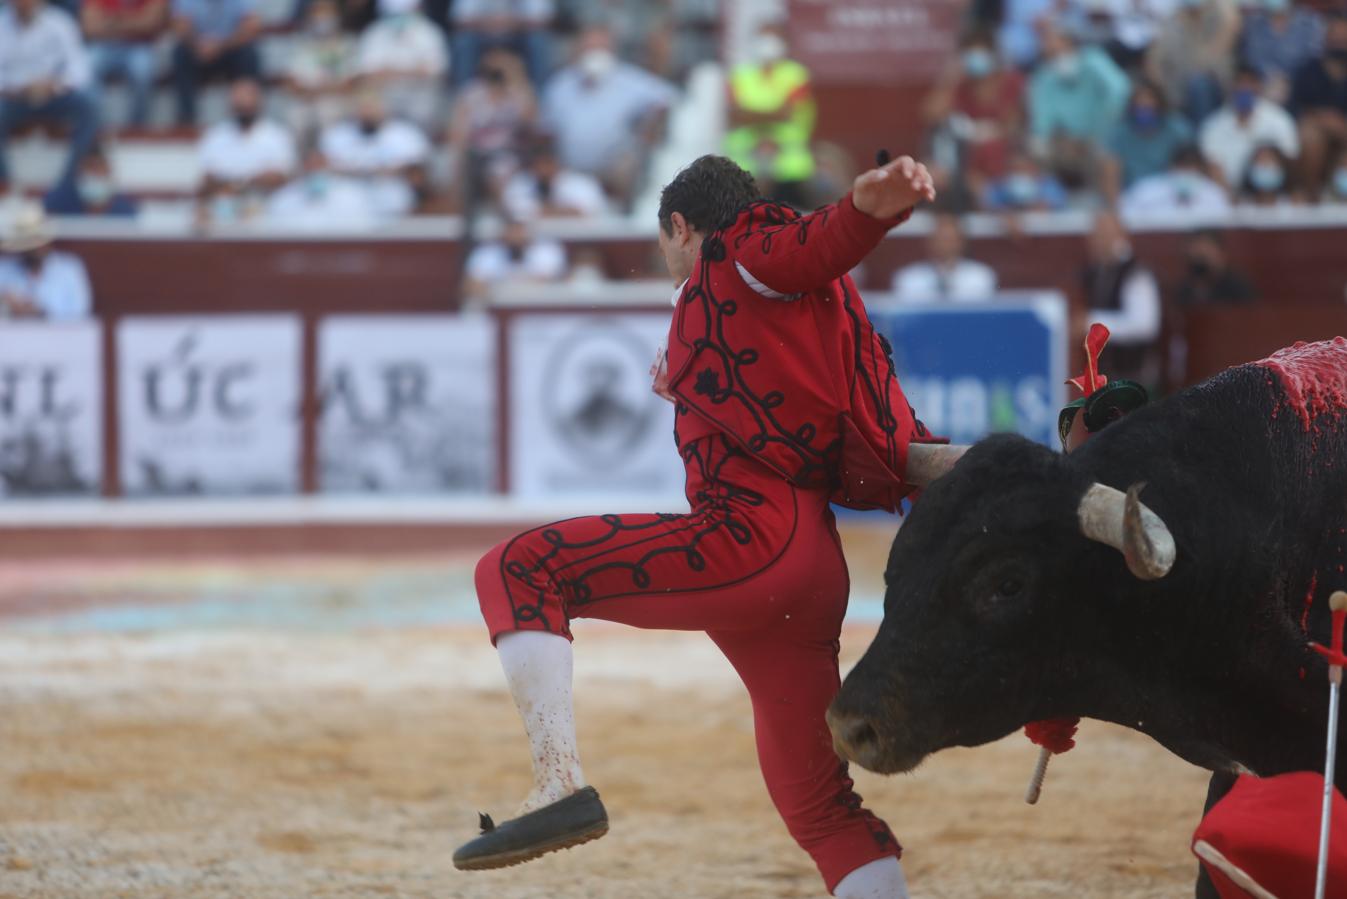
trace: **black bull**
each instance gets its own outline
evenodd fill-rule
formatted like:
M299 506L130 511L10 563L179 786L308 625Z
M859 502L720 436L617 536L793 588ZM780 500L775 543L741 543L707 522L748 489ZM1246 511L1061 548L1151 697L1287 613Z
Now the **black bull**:
M1322 768L1327 711L1326 668L1306 641L1329 642L1329 595L1347 584L1347 408L1321 403L1307 422L1277 372L1257 364L1237 367L1116 423L1068 457L1014 436L994 436L970 448L949 473L930 484L895 540L887 566L884 618L874 642L845 681L828 714L839 753L878 773L909 772L933 751L994 741L1035 720L1075 715L1109 721L1142 731L1188 762L1222 773L1246 769L1261 775ZM1143 484L1139 499L1164 521L1176 547L1172 568L1142 578L1117 549L1083 535L1079 510L1083 496L1095 482L1122 489Z

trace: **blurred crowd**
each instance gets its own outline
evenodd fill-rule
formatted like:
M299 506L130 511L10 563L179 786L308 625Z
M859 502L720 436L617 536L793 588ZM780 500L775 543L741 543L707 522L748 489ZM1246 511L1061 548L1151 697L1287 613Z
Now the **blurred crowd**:
M976 4L956 57L926 99L923 112L931 129L931 154L941 169L947 209L1001 211L1115 207L1125 215L1165 216L1181 210L1216 215L1239 203L1268 207L1347 202L1347 11L1323 13L1290 0L1255 0L1242 7L1233 0L1004 0L999 4Z

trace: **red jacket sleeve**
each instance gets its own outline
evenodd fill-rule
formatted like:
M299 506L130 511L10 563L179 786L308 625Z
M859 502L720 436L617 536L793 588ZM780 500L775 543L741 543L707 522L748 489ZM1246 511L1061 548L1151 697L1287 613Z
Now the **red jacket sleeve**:
M768 294L761 287L780 295L800 294L821 288L846 274L867 256L891 228L910 217L911 209L892 219L877 219L857 210L849 194L839 202L782 224L751 231L735 248L735 261L746 282L758 292Z

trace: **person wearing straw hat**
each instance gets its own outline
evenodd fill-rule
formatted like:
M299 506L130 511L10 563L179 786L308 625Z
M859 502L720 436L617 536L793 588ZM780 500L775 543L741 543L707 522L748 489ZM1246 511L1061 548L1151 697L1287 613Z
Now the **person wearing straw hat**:
M78 256L53 249L54 233L41 207L35 204L26 204L18 212L0 247L5 256L0 257L0 318L42 318L52 321L68 321L88 317L91 312L91 290L86 269Z

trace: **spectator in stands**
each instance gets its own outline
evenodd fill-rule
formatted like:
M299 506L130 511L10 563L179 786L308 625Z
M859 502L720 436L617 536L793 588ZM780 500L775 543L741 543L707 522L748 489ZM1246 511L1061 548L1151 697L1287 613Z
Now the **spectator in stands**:
M1285 206L1294 203L1298 195L1298 185L1295 178L1295 170L1290 159L1275 145L1268 144L1255 148L1239 184L1236 198L1238 203L1267 207Z
M1296 74L1292 89L1291 108L1299 119L1299 133L1303 148L1302 171L1305 188L1316 195L1323 187L1327 173L1327 165L1337 151L1347 146L1347 12L1336 12L1328 20L1323 51L1320 57L1309 62Z
M1206 162L1195 145L1188 145L1176 151L1168 170L1139 179L1121 195L1118 208L1125 219L1135 216L1170 217L1185 215L1190 217L1215 218L1229 213L1231 207L1226 189L1208 174Z
M1038 62L1042 54L1040 41L1041 35L1041 22L1049 17L1063 5L1059 0L1001 0L997 42L1001 54L1008 64L1021 71L1028 71Z
M219 222L251 217L267 195L286 181L296 167L296 151L292 137L283 125L262 117L262 98L260 86L253 79L243 79L232 83L230 94L231 117L214 125L202 136L199 152L203 180L199 191L203 214L210 220Z
M1065 208L1068 198L1065 188L1050 172L1044 171L1030 154L1022 150L1013 154L1005 177L988 184L982 198L982 206L986 211L1015 212L1059 210Z
M1261 73L1251 66L1240 66L1228 103L1203 122L1200 134L1200 146L1207 159L1214 164L1227 185L1238 189L1255 147L1265 144L1275 145L1287 158L1298 158L1300 148L1295 122L1286 110L1261 96L1263 81Z
M927 260L911 264L900 269L894 275L892 288L895 301L904 304L987 302L995 298L998 278L989 266L964 257L965 243L958 217L950 214L938 214L935 219L927 245Z
M1164 93L1157 85L1144 79L1138 79L1124 117L1115 127L1107 143L1109 156L1103 168L1103 185L1105 196L1111 199L1118 197L1120 193L1142 179L1165 171L1177 151L1193 141L1192 129L1181 114L1171 111Z
M44 199L47 212L53 215L135 216L138 208L136 200L127 194L118 190L109 161L100 145L96 145L83 161L76 183L73 188L65 185L59 186L48 192Z
M1253 288L1246 278L1231 268L1220 231L1205 229L1193 234L1189 239L1186 252L1187 268L1176 292L1177 304L1184 308L1207 304L1237 305L1250 303L1256 298Z
M463 209L475 211L482 198L497 195L505 180L519 167L526 135L535 128L538 118L537 100L520 57L503 47L486 51L478 77L467 84L456 103L448 137L448 146Z
M1047 19L1040 25L1044 58L1031 76L1028 95L1030 132L1038 154L1051 170L1072 187L1079 187L1093 182L1098 162L1099 146L1109 135L1125 107L1130 90L1128 78L1102 50L1093 46L1081 47L1053 21Z
M197 117L197 95L202 79L219 76L234 80L246 78L255 79L260 76L260 65L256 42L260 33L260 21L255 11L254 0L173 0L178 41L173 54L173 68L177 105L177 121L180 126L194 125Z
M1325 188L1320 198L1320 202L1328 204L1339 205L1347 204L1347 147L1343 147L1337 155Z
M466 263L465 291L469 300L480 303L489 299L492 291L502 284L551 282L563 280L568 272L565 248L555 240L534 238L525 222L514 221L507 223L499 239L479 244L470 254Z
M607 200L597 179L590 175L566 169L562 166L550 139L538 139L531 148L527 168L514 174L507 183L502 196L503 213L509 218L518 221L533 221L543 218L591 218L601 216L609 210Z
M1127 71L1132 72L1142 67L1147 53L1172 13L1174 4L1172 0L1078 0L1077 4L1068 4L1068 15L1072 5L1078 6L1086 21L1077 36L1083 42L1098 43L1120 67Z
M1101 322L1111 331L1109 376L1135 380L1143 384L1156 385L1160 374L1157 342L1161 331L1162 311L1158 287L1154 275L1135 255L1126 231L1117 216L1110 211L1097 214L1087 242L1088 265L1082 278L1087 311L1082 323Z
M0 10L0 189L10 180L4 146L10 132L33 122L58 123L70 128L70 147L58 186L73 187L81 162L96 140L99 122L98 112L89 90L91 74L89 60L76 22L68 13L41 0L12 0Z
M817 112L808 70L801 64L787 57L788 49L783 31L777 23L768 23L761 28L750 45L751 59L734 67L730 74L729 129L725 144L725 154L755 177L764 196L802 208L811 208L809 182L816 170L811 143Z
M453 27L452 38L453 82L456 87L462 88L476 75L487 52L495 48L509 48L523 58L529 80L535 89L540 89L552 67L552 36L550 26L555 15L555 0L454 0L451 9Z
M308 7L302 32L297 35L291 49L285 75L287 87L297 102L291 103L291 126L299 140L306 140L315 132L338 121L345 112L345 105L351 89L354 72L353 62L354 40L341 30L340 11L335 0L312 0Z
M380 218L369 189L358 180L333 172L321 150L313 147L305 156L302 174L276 191L267 202L266 214L268 223L307 230L318 230L364 228L374 226Z
M1019 139L1024 122L1024 82L1020 73L1002 65L990 36L975 34L964 42L962 53L949 66L923 104L926 121L938 132L937 142L945 137L957 142L963 175L970 191L979 194L988 182L1002 178L1006 172L1014 142Z
M1226 88L1230 81L1235 61L1235 47L1240 31L1240 14L1235 0L1179 0L1179 8L1167 22L1148 53L1146 64L1148 75L1166 91L1171 106L1182 111L1191 122L1200 122L1220 105Z
M1289 98L1291 81L1297 71L1322 52L1324 24L1321 16L1313 10L1289 0L1262 0L1245 17L1241 43L1241 59L1259 70L1265 78L1265 95L1274 102L1285 103Z
M129 121L132 126L143 128L148 124L151 99L157 73L156 42L166 29L169 9L168 0L85 0L80 12L84 33L89 42L95 87L114 75L123 77L130 90L131 102Z
M560 70L550 79L542 99L543 120L557 141L558 151L564 166L599 177L624 210L628 209L639 180L643 177L649 153L661 134L665 117L677 94L675 87L645 71L618 60L612 48L612 35L602 26L587 29L580 37L576 62Z
M357 67L363 79L381 92L390 112L396 117L411 120L427 133L434 133L440 118L440 103L443 82L449 63L445 34L422 13L420 0L378 0L380 17L364 31L359 41Z
M383 216L400 216L413 212L426 185L425 168L431 147L426 137L412 122L389 117L379 94L372 90L363 90L357 99L355 118L332 125L322 133L320 147L333 172L364 181L370 193L376 213Z
M85 318L91 314L91 291L87 273L81 260L75 255L53 249L53 234L41 207L36 204L25 204L18 212L9 233L0 248L7 256L0 258L0 318L44 318L51 321L67 321Z

